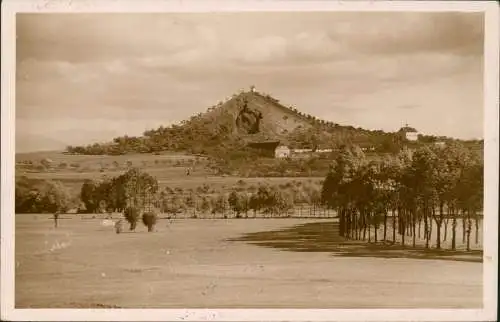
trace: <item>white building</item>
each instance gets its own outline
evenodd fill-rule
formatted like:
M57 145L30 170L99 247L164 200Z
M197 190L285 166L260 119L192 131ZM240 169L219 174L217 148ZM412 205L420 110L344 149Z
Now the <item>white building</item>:
M417 141L418 139L418 133L416 132L406 132L406 134L405 135L407 140L412 141Z
M290 149L286 146L281 145L283 146L278 146L275 150L275 158L286 158L290 157L290 153L291 153Z
M406 126L402 128L401 128L399 132L404 134L404 137L409 141L417 141L419 133L418 132L415 128L409 127L407 123Z
M294 153L300 154L303 153L308 153L312 152L312 149L294 149L293 152Z

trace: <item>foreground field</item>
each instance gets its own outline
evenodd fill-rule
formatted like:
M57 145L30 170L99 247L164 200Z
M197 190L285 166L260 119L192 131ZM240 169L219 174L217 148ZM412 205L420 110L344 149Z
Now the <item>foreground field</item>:
M16 307L104 307L109 306L142 308L205 307L234 308L240 307L355 308L477 308L482 306L482 263L426 259L353 257L333 256L331 251L285 251L283 247L262 247L246 241L244 237L277 230L287 231L297 225L318 223L326 220L296 219L207 220L160 220L156 233L147 233L145 227L140 227L136 233L115 234L111 227L102 226L100 220L75 218L61 220L59 228L55 230L49 216L16 215ZM308 235L302 238L296 237L295 244L308 242Z

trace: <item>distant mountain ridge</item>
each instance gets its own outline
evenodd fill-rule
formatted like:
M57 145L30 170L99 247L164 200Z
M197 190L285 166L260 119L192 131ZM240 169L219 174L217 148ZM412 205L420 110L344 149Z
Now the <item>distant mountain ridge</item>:
M60 150L65 148L68 144L60 140L36 134L22 133L16 133L15 142L15 147L16 153L25 153L33 151L43 151Z

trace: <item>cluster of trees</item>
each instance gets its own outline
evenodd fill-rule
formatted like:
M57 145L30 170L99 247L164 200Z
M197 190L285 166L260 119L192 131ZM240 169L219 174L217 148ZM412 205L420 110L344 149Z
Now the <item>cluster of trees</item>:
M279 216L285 214L298 203L313 203L319 206L320 198L320 184L305 184L298 182L279 185L270 185L264 184L243 188L244 182L239 182L240 188L234 188L230 191L212 192L208 186L198 188L196 194L192 189L190 194L185 195L183 190L166 188L160 191L156 179L134 167L122 175L109 179L98 181L86 180L81 189L80 197L85 209L81 211L92 213L102 213L115 211L124 213L125 218L130 224L130 230L135 230L137 223L142 215L143 222L151 232L159 212L174 216L180 213L190 214L195 218L199 213L216 215L220 214L226 218L232 215L236 217L249 216L252 211L254 218L258 212L271 216Z
M272 216L280 216L285 214L293 208L298 207L301 214L309 208L309 215L314 216L316 211L320 209L321 184L317 182L290 181L286 183L273 185L266 184L248 185L241 179L233 188L218 190L214 189L207 185L200 186L196 189L187 189L166 187L160 190L156 179L148 174L133 168L124 174L114 178L97 181L86 180L81 188L80 197L83 206L80 212L94 213L119 212L127 213L129 207L137 209L138 214L142 211L156 211L174 216L180 213L194 217L211 214L215 217L218 213L224 217L234 216L239 218L243 213L247 218L250 212L255 217L257 213Z
M233 116L225 110L218 110L206 115L199 114L195 116L191 117L189 121L183 121L180 125L174 124L168 127L161 126L156 129L146 130L141 137L131 136L115 137L112 142L101 144L96 143L85 146L67 146L66 151L72 154L109 155L119 155L129 153L156 153L162 151L188 151L197 154L210 154L211 149L218 146L229 143L234 139L231 135L233 131Z
M196 217L200 214L212 214L214 217L219 214L226 218L232 215L238 218L243 216L248 217L251 212L255 218L257 213L261 213L271 216L279 216L285 214L294 207L294 202L293 195L288 191L281 190L276 186L262 184L257 187L255 192L241 191L234 189L230 192L221 192L213 194L198 195L192 194L185 196L174 195L170 196L163 191L158 197L158 207L160 211L174 216L180 213L191 213L191 217Z
M344 145L356 145L362 148L369 148L376 153L396 153L409 144L417 146L422 144L407 141L401 133L389 133L381 131L372 131L346 126L337 125L331 126L322 125L318 126L306 128L298 127L291 132L287 134L286 140L289 146L293 148L323 149L329 148L336 149ZM430 141L426 143L436 142Z
M59 181L32 179L31 179L24 176L16 178L15 186L15 213L54 213L57 211L64 212L68 210L77 203L76 199L72 197L70 191Z
M476 239L478 235L478 222L483 203L483 163L476 153L469 150L458 144L450 144L443 148L425 146L414 151L404 150L395 156L376 161L368 162L360 149L345 147L337 157L331 170L323 183L322 194L322 201L336 210L340 218L340 236L351 239L365 239L367 230L369 237L371 227L376 233L383 224L383 240L387 240L388 219L392 220L392 241L396 243L396 233L401 236L401 243L405 245L405 236L412 235L412 246L416 244L416 227L424 226L425 247L429 248L433 225L436 230L436 248L441 249L441 232L443 224L452 221L451 249L456 249L456 228L461 218L464 232L467 242L467 249L470 249L470 236L473 219L476 223ZM379 238L375 234L375 242Z
M99 213L115 211L122 212L128 207L134 207L140 209L147 207L158 190L158 183L157 179L137 168L132 168L123 174L112 178L105 178L99 181L87 180L83 183L80 194L80 199L84 206L84 211L88 213Z
M311 213L314 216L316 208L321 207L321 191L320 186L312 185L306 185L302 184L298 185L287 184L281 185L270 185L262 184L257 187L256 192L238 192L234 190L227 197L228 204L231 210L235 213L238 218L243 212L247 218L250 210L255 218L258 212L271 216L276 216L289 215L289 211L295 209L296 205L301 207L305 204L312 206Z
M83 184L80 193L80 199L83 204L85 209L81 209L81 212L94 213L119 212L123 212L125 219L130 223L130 230L135 230L138 222L141 217L144 224L148 227L148 231L152 232L157 220L157 209L153 208L154 201L154 197L158 191L158 183L157 179L137 168L132 168L123 174L109 179L105 178L99 181L86 180ZM121 228L117 227L117 233L121 232Z

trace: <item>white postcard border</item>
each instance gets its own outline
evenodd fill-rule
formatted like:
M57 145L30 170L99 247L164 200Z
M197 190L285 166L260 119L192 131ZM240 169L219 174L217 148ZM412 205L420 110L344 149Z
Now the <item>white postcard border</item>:
M1 318L6 320L73 321L103 321L107 320L128 321L164 321L214 320L221 321L339 321L399 321L403 320L464 321L496 320L498 256L498 116L499 60L498 5L492 1L316 1L225 1L105 0L70 0L64 1L14 0L2 2L2 59L1 160ZM104 309L14 309L14 270L15 266L14 251L14 205L15 123L15 12L22 12L198 12L221 11L454 11L485 12L485 56L484 73L485 107L484 119L485 167L484 250L483 279L484 309L403 309L358 309L354 310L334 309L309 310L305 309Z

